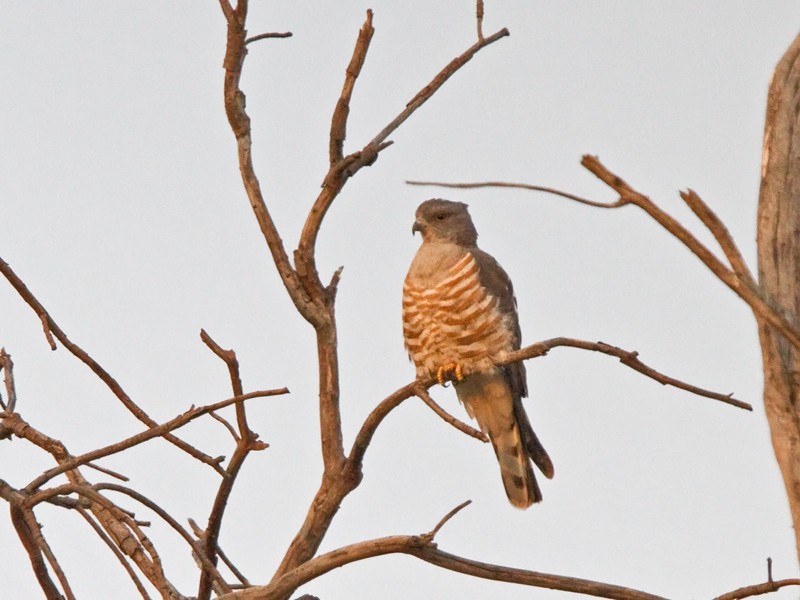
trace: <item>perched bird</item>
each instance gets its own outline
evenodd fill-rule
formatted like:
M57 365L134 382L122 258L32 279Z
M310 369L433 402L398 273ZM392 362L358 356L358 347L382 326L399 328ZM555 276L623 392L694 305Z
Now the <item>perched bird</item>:
M412 233L421 232L422 243L411 265L403 286L403 328L406 348L419 376L436 378L440 384L452 379L458 397L469 414L489 437L496 453L506 494L513 505L523 509L543 498L531 466L531 459L547 478L553 478L553 464L533 430L520 399L527 396L526 372L522 361L498 368L495 363L520 347L521 335L512 284L507 274L493 257L477 247L477 233L465 204L441 199L430 199L418 207Z

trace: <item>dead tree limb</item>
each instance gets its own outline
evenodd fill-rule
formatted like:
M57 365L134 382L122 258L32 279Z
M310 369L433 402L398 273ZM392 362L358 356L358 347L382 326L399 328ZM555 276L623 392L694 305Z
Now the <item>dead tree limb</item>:
M702 388L663 374L639 360L639 353L634 351L627 351L618 347L602 342L591 342L572 338L558 337L546 340L527 346L507 355L505 359L497 364L504 365L516 361L545 355L552 349L558 347L571 347L601 353L618 358L622 364L662 384L678 388L696 395L716 400L745 410L752 411L752 406L745 402L735 399L732 394L723 394Z
M23 546L27 553L37 580L47 600L63 600L63 597L50 576L43 553L36 540L34 533L25 517L25 510L12 504L10 508L11 521Z
M793 329L779 326L761 313L756 313L762 350L764 381L764 402L771 433L772 444L783 478L794 526L797 552L800 560L800 346L792 333L800 330L800 207L800 173L798 169L800 118L800 36L798 36L778 63L770 85L766 112L757 235L759 284L765 300Z
M64 331L57 325L43 305L39 302L26 285L4 260L0 257L0 273L5 277L20 296L33 310L40 319L51 348L55 351L56 347L53 336L74 356L88 367L109 389L131 414L141 422L150 427L158 426L156 422L127 394L117 380L83 349L69 339ZM168 433L163 437L196 459L210 466L222 475L223 471L216 460L184 441Z
M434 540L436 534L450 518L470 502L465 502L451 511L429 532L418 535L392 536L365 541L340 548L312 559L299 566L265 586L259 586L222 596L219 600L279 600L305 583L344 565L378 556L397 553L410 555L445 569L481 578L537 587L567 591L617 600L666 600L661 597L634 589L605 583L564 576L543 573L475 561L439 550Z
M251 452L265 449L268 445L258 440L258 436L248 426L244 401L235 403L238 431L236 446L230 461L226 467L227 476L221 480L202 538L203 550L206 559L216 566L218 553L218 540L224 514L237 477L246 459ZM228 369L234 396L243 396L243 391L238 360L233 350L226 350L216 343L206 331L201 330L201 339L215 354L224 361ZM209 600L216 577L206 568L202 568L197 596L198 600Z
M166 436L169 432L181 427L203 415L250 398L261 397L266 397L288 393L286 388L281 389L260 391L233 397L214 404L192 408L172 419L162 424L158 424L140 433L108 446L91 451L79 456L66 459L31 482L25 490L32 492L47 481L58 475L94 460L123 451L150 440ZM18 413L4 415L3 420L4 425L15 434L22 437L29 426Z

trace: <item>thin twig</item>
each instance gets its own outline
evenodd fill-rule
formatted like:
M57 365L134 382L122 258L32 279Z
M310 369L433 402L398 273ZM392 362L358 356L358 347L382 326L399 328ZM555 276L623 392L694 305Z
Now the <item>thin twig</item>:
M252 586L250 582L228 557L221 547L217 544L217 553L219 557L228 568L231 572L240 582L242 586L248 587Z
M484 0L477 0L476 5L476 11L477 31L478 39L483 40L484 38L482 24L483 26L484 10Z
M290 32L269 32L256 35L245 39L244 44L249 45L250 43L265 39L280 38L288 38L294 35Z
M466 500L447 513L436 525L432 530L424 535L432 542L436 535L446 523L462 510L472 503L472 500Z
M595 201L550 187L540 186L522 183L518 183L495 181L491 181L471 183L454 183L427 181L405 180L406 185L421 186L428 186L459 189L502 188L521 189L542 192L568 199L592 207L608 209L618 208L630 202L620 199L614 202L605 202Z
M489 442L488 436L484 433L466 424L444 410L439 404L435 402L425 388L420 387L413 393L418 397L442 419L455 428L464 433L485 443Z
M121 481L126 482L131 481L128 477L110 469L98 465L91 462L84 463L88 467L103 473Z
M229 432L235 441L238 442L240 438L233 427L230 422L223 417L213 411L209 413L209 416L221 423Z

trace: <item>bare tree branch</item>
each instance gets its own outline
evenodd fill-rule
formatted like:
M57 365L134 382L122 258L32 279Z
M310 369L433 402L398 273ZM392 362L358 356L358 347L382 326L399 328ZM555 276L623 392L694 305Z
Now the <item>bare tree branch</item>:
M234 396L240 396L244 394L240 376L238 360L236 354L233 350L226 350L217 344L205 330L201 330L201 339L226 365L228 369ZM247 422L244 402L235 403L237 420L240 436L248 441L253 441L255 437L248 427Z
M429 533L423 536L431 542L432 542L437 533L441 530L444 525L458 513L472 503L472 500L466 500L447 513L434 527Z
M240 82L243 64L247 52L245 22L248 5L248 0L239 0L235 11L227 0L219 0L228 25L227 34L226 55L223 63L225 68L224 93L225 108L229 123L237 141L239 163L243 184L256 218L282 281L291 299L302 316L311 323L319 322L322 317L320 309L313 301L304 288L297 273L291 264L276 226L267 208L252 161L252 147L250 119L245 109L245 96L240 87Z
M776 66L770 81L765 119L757 223L758 276L761 294L778 313L800 328L800 207L800 183L797 166L800 152L800 112L800 35L797 35ZM776 328L756 314L761 347L764 386L763 399L774 453L780 468L793 521L797 554L800 559L800 376L800 346L786 335L785 329Z
M784 587L791 586L800 586L800 579L787 579L775 581L769 581L759 584L742 587L714 598L714 600L739 600L745 598L774 592Z
M234 453L226 469L227 475L220 483L208 520L205 531L202 537L204 553L209 562L216 565L218 550L218 540L224 513L238 474L250 452L267 448L266 444L257 440L258 436L250 430L247 422L244 402L236 402L237 421L239 432ZM233 394L239 397L244 393L236 353L232 350L225 350L210 337L203 329L200 335L204 343L219 357L225 362L228 367ZM201 573L197 597L201 600L209 600L214 580L210 572L204 568Z
M484 433L466 424L444 410L440 405L435 402L425 388L420 387L413 392L418 397L442 419L460 431L485 443L489 442L488 436Z
M0 397L0 406L4 412L14 412L16 405L16 390L13 375L13 363L10 355L6 352L5 348L0 348L0 370L2 370L4 375L4 384L6 392L6 400L4 403ZM13 433L5 427L0 418L0 440L9 438Z
M103 530L90 513L84 509L79 507L78 512L106 545L118 560L125 570L144 600L152 600L144 587L141 581L125 556Z
M712 234L724 253L735 274L744 279L753 287L757 285L742 255L727 228L721 220L694 190L690 189L678 193L687 205Z
M253 42L259 41L265 39L284 38L288 38L294 35L290 32L269 32L256 35L245 39L245 45L248 45Z
M405 180L406 185L421 186L427 186L460 189L501 188L521 189L542 192L568 199L582 204L598 208L606 208L610 209L619 207L629 203L621 199L611 203L595 201L550 187L541 186L522 183L517 183L497 181L492 181L472 183L454 183L431 181Z
M752 411L752 405L733 398L732 394L726 395L701 388L662 374L641 362L638 357L638 352L632 352L601 342L593 342L563 337L558 337L542 341L508 354L498 365L503 365L522 360L545 355L552 349L558 347L572 347L602 353L619 358L622 364L664 385L672 386L689 392L693 394L717 400L730 405L747 410Z
M216 568L215 564L209 560L203 552L203 548L187 530L174 518L166 511L156 503L137 491L117 484L101 483L92 487L96 491L106 490L115 491L127 495L154 512L166 523L182 537L191 548L194 554L203 566L203 573L209 573L210 577L226 591L230 591L230 588Z
M16 404L16 392L13 374L13 363L10 355L6 352L5 348L0 348L0 369L4 374L4 384L6 392L6 403L0 399L0 405L4 411L14 412Z
M484 5L484 0L476 0L476 12L477 32L478 40L484 39L483 31Z
M98 465L91 462L86 462L85 466L92 469L110 476L121 481L126 482L130 481L128 477L112 470Z
M65 573L64 572L54 553L47 542L41 530L41 526L37 521L33 511L23 511L23 517L33 533L34 538L46 559L55 573L67 600L76 600L74 593L72 591Z
M611 584L514 568L475 561L441 551L433 542L433 537L438 530L439 525L429 533L413 536L393 536L356 543L316 557L292 570L266 586L258 586L223 596L218 600L278 600L301 585L335 569L354 562L377 556L398 553L407 554L446 569L480 578L577 593L618 600L665 600L663 598L649 593Z
M34 533L25 517L25 513L30 512L17 506L13 505L10 508L11 521L21 542L27 553L35 575L40 587L44 593L47 600L63 600L62 596L49 574L45 560Z
M116 380L98 363L87 353L76 344L72 342L55 322L41 303L37 300L24 283L4 260L0 257L0 271L26 303L30 306L45 325L45 331L53 334L67 350L82 362L101 380L129 411L140 421L150 427L154 427L158 424L131 399ZM164 438L195 458L215 469L218 473L222 474L222 470L215 459L207 455L188 443L174 436L167 434ZM51 348L55 349L55 345L51 342Z
M259 391L233 397L214 404L192 408L172 419L162 424L154 426L140 433L115 443L63 461L56 467L50 469L31 482L26 489L32 491L39 487L49 480L58 475L87 463L128 449L152 439L159 437L165 437L167 433L178 428L207 413L247 399L259 397L267 397L289 393L287 388ZM15 413L3 417L3 423L19 437L25 437L25 431L30 430L30 425L19 415Z
M356 435L348 457L349 468L360 474L364 456L377 428L388 414L405 400L414 395L419 386L430 387L435 382L431 381L413 381L390 395L382 401L372 410Z
M343 144L346 137L347 120L349 115L351 98L355 83L359 76L365 60L374 31L372 24L373 10L367 10L366 21L359 32L357 41L349 64L346 70L346 75L341 93L332 117L329 139L329 156L330 164L334 165L343 159Z
M777 329L798 348L800 348L800 332L782 315L767 304L758 288L753 285L752 278L743 277L727 267L691 233L676 220L659 207L647 197L630 187L623 179L606 168L595 156L585 155L580 162L584 167L618 193L622 199L626 199L643 210L665 229L680 241L696 256L727 286L751 307L755 314ZM725 238L727 232L718 231L714 234L716 239ZM707 223L709 227L719 220L712 220Z
M665 600L664 598L650 593L622 586L578 578L531 571L485 563L468 559L442 551L434 547L427 546L407 553L435 565L456 572L481 578L588 595L616 600Z

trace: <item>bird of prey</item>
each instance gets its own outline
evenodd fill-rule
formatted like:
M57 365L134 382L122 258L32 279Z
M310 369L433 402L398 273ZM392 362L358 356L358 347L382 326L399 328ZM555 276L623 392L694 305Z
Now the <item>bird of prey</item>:
M477 233L465 203L431 198L418 207L412 233L421 232L422 243L411 265L403 286L403 325L405 345L419 377L435 378L441 384L451 379L460 401L490 439L497 457L506 494L513 506L524 509L543 498L531 466L531 459L548 479L554 475L553 464L533 430L521 399L527 396L526 372L523 362L498 367L495 363L520 347L521 335L512 284L509 277L495 259L477 247Z

